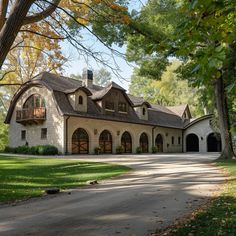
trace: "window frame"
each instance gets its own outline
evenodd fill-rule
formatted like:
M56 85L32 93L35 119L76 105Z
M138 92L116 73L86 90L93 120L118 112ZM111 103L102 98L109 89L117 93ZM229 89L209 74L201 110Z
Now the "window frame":
M128 109L127 104L126 102L118 102L118 112L121 113L128 113ZM124 108L125 106L125 109L123 110L119 108Z
M41 128L41 140L43 140L47 139L48 134L47 129L48 128ZM46 132L45 133L45 131L46 131Z
M83 105L83 100L84 100L82 95L79 95L78 99L78 103L79 105Z
M114 102L106 101L105 102L104 106L106 111L109 111L114 112L115 110L115 106ZM109 104L113 104L112 105L113 108L107 108L108 103Z
M21 140L24 141L26 140L26 130L21 130Z

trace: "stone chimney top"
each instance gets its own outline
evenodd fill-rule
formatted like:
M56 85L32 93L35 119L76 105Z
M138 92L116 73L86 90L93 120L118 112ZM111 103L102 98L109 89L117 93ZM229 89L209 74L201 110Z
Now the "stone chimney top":
M86 69L83 69L82 79L83 83L83 85L89 88L92 88L93 86L93 74L92 70L89 70L85 68Z

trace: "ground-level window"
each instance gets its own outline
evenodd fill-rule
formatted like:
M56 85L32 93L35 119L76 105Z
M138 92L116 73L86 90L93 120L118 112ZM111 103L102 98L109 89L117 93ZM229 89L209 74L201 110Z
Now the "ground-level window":
M181 142L181 137L178 137L178 143L180 146Z
M26 130L22 130L21 133L21 140L26 140Z
M174 145L174 136L172 136L172 145Z
M99 145L101 149L101 152L104 153L112 153L112 137L111 133L107 130L105 130L100 134L99 141Z
M47 139L47 128L42 128L41 131L41 139Z
M87 133L84 129L80 128L79 128L73 133L72 138L72 154L87 154L89 151L89 137Z

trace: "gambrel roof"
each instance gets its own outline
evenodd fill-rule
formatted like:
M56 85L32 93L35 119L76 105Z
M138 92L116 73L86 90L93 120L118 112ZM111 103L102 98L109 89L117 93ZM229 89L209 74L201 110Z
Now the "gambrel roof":
M22 93L23 93L28 89L33 86L43 86L50 90L60 114L66 116L71 116L86 117L96 119L101 119L108 120L131 123L142 124L154 126L170 127L171 128L183 129L186 124L178 113L173 112L173 109L168 108L155 104L151 104L146 101L142 98L127 94L125 90L120 86L114 82L105 87L95 85L94 84L92 88L86 87L83 85L82 81L46 72L43 72L38 76L22 85L13 98L6 118L5 123L10 123L11 117L16 103ZM107 114L102 114L100 107L97 105L96 101L103 98L111 89L116 89L123 93L127 101L130 105L132 109L128 116L121 115L111 116ZM79 89L83 90L87 94L88 98L88 108L87 113L81 112L74 110L70 103L67 95L75 92ZM148 108L148 120L141 120L135 112L134 107L141 106L145 103Z

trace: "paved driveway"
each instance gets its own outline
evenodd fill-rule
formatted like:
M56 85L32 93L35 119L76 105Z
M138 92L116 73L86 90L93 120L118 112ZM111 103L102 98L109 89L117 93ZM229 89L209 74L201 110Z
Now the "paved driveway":
M145 155L111 156L96 156L79 157L79 159L98 161L103 161L122 164L132 167L134 171L119 178L103 182L95 186L91 186L71 191L71 194L66 193L21 203L14 206L0 206L0 236L15 235L20 236L33 235L42 236L46 235L61 236L111 236L115 235L120 236L139 236L149 235L157 229L163 228L171 224L177 219L187 214L200 205L205 203L207 198L211 197L215 190L219 190L219 184L223 183L224 178L218 169L209 163L218 156L214 154L210 155L190 154L167 154L165 155Z

